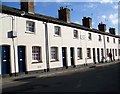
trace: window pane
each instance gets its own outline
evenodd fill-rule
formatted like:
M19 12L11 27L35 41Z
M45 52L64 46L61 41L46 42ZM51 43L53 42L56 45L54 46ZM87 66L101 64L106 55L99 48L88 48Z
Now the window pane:
M57 35L61 35L61 31L59 26L55 26L54 29L54 33Z
M74 33L74 38L78 38L78 31L76 30L74 30L73 35Z
M56 47L51 47L51 59L57 60L58 58L58 48Z
M32 59L35 60L40 60L40 47L34 46L32 48Z
M31 21L27 21L26 24L26 31L34 32L35 24L35 23Z

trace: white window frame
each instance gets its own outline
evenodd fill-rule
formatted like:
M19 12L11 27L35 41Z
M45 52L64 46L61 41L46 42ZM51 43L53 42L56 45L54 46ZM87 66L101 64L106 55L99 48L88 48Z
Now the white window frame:
M35 33L35 22L31 21L26 21L26 32L33 33Z
M115 38L113 38L113 43L115 43Z
M41 62L42 60L41 56L42 57L41 51L41 47L39 46L32 46L32 62Z
M51 61L58 61L58 47L51 47L51 55L50 53L51 57Z
M118 49L119 55L120 57L120 49Z
M97 39L100 41L102 41L102 39L101 35L98 35L99 38Z
M119 45L120 43L120 38L119 40Z
M77 39L78 39L78 30L73 30L73 37Z
M92 34L90 33L88 33L88 39L91 40L92 40Z
M59 26L54 26L54 35L57 36L61 36L61 27Z
M109 44L110 40L109 37L107 37L107 41Z
M117 49L115 49L115 56L117 56Z
M87 59L91 59L91 48L87 48Z
M78 59L82 59L82 48L77 48L77 55Z

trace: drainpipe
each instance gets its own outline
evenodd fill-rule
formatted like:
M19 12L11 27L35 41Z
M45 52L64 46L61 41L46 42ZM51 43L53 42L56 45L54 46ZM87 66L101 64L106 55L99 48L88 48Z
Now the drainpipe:
M14 63L15 75L16 77L16 60L15 53L15 49L14 38L17 38L15 37L17 36L14 37L13 34L11 37L13 42L13 46L14 56ZM10 16L4 16L0 18L4 18L9 17L12 19L12 31L9 33L14 33L14 20L15 20L13 16L9 15Z
M49 22L43 22L43 23L45 26L45 43L46 55L46 61L47 69L47 73L49 70L49 50L48 37L48 28L47 23Z
M105 62L107 57L106 52L106 44L105 39L105 35L103 36L104 44L104 48L105 58Z

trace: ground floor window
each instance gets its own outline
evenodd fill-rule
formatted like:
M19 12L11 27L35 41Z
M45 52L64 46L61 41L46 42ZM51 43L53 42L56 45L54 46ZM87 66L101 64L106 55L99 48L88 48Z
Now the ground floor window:
M90 59L91 59L91 49L89 48L87 48L87 58Z
M35 46L33 46L32 49L32 58L33 62L37 62L41 61L41 47Z
M57 61L58 59L58 47L51 47L51 60L53 61Z
M119 52L119 57L120 55L120 49L118 50Z
M82 59L82 48L77 48L77 52L78 56L77 54L78 58L78 59Z

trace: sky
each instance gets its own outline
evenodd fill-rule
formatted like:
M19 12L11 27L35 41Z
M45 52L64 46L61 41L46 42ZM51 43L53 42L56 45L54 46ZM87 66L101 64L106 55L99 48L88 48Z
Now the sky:
M116 32L118 35L118 1L114 2L112 1L114 0L102 0L98 2L97 0L86 0L86 2L82 0L81 1L79 0L55 0L52 2L44 0L44 2L41 0L35 0L36 2L34 3L35 7L35 13L41 14L54 17L57 18L58 18L58 10L61 6L65 7L70 8L71 12L70 11L70 16L71 22L78 23L78 24L82 24L82 19L84 16L89 17L93 18L92 19L92 27L96 29L98 29L98 24L101 22L105 23L107 27L107 31L106 31L107 33L110 27L116 28ZM2 4L5 5L16 8L20 9L20 5L19 0L13 0L13 2L9 2L6 0L2 0ZM120 31L119 34L120 36ZM95 1L97 2L94 2Z

